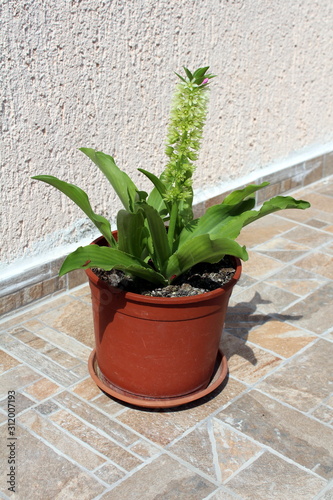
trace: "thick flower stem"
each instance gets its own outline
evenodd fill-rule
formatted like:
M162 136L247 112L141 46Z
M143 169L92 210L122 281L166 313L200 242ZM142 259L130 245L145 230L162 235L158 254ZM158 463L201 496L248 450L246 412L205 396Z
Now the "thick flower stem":
M174 202L172 206L172 209L170 215L170 221L168 229L168 238L169 246L172 253L173 248L173 244L175 231L178 215L178 202Z

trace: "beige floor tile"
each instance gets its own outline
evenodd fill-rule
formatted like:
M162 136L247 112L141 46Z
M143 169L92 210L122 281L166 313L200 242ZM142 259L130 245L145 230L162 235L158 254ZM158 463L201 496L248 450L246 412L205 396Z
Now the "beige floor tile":
M50 416L50 420L77 438L81 441L100 453L124 469L128 471L132 470L143 462L133 454L126 450L104 435L100 433L97 429L104 431L103 427L92 428L84 423L74 415L65 410L60 410Z
M333 256L333 244L331 241L330 243L324 246L321 250L321 252L327 254L331 256Z
M333 487L331 488L330 489L325 491L319 498L321 499L319 500L333 500Z
M60 406L51 399L41 403L35 407L36 411L42 415L51 415L51 414L56 412L56 411L60 410Z
M330 397L326 400L325 399L325 403L328 407L329 406L333 408L333 395Z
M310 249L313 249L324 244L324 243L328 243L331 239L330 235L324 232L310 227L299 226L289 231L289 232L284 235L285 238L294 242L301 245L306 246Z
M57 453L51 448L38 439L33 436L25 429L18 427L17 432L18 438L18 447L17 456L20 460L17 470L17 480L16 485L18 494L15 498L24 498L24 500L31 500L53 498L60 498L68 500L90 500L103 493L106 488L88 474L65 458ZM8 494L7 487L2 481L1 486L1 492ZM7 430L2 426L0 433L4 432Z
M211 399L207 398L203 402L191 405L187 407L172 411L143 411L134 409L130 409L117 417L117 420L125 424L155 443L164 446L168 444L215 411L239 395L246 387L242 384L234 380L229 380L227 384L220 393L216 395Z
M68 295L62 295L54 299L43 301L42 303L31 308L25 309L19 312L15 311L14 317L8 317L8 320L3 321L0 325L0 331L8 329L27 321L34 319L38 320L38 316L46 311L53 310L65 304L69 303L74 300Z
M13 390L16 391L24 387L41 378L41 375L32 370L30 367L23 365L19 365L0 375L0 399L4 399L7 395L9 390Z
M73 392L84 399L89 400L99 395L100 395L101 391L95 383L91 378L89 378L85 380L74 386L72 389Z
M221 420L254 439L259 443L268 446L302 466L327 479L332 477L333 465L333 436L332 429L319 422L308 417L298 411L285 406L280 403L257 391L251 391L234 402L217 415Z
M316 218L314 218L307 221L306 220L306 224L318 229L322 229L326 230L327 224L327 222L320 220Z
M307 295L325 283L326 283L326 279L323 277L299 267L297 267L298 263L294 264L296 265L288 266L280 273L279 272L266 279L266 282L274 286L287 290L292 293L302 297Z
M163 455L141 469L125 481L107 493L101 498L104 500L136 500L140 499L149 500L155 500L159 498L186 500L201 500L206 497L216 489L216 486L168 456Z
M275 499L284 500L312 500L319 491L326 485L325 481L270 453L266 452L255 461L230 480L227 484L228 488L240 495L244 499L271 500Z
M299 329L284 322L276 320L273 320L254 328L249 331L248 338L249 341L272 351L284 357L290 357L317 338L316 336Z
M296 222L305 223L310 219L315 218L318 211L317 211L312 207L308 208L310 209L302 210L292 209L288 209L281 211L277 217L280 217L291 222ZM298 199L300 195L296 194L295 194L296 195Z
M300 410L307 411L315 407L331 394L333 390L333 344L324 340L320 340L311 346L304 351L259 384L258 388L276 398L287 403Z
M87 346L92 347L94 346L94 339L93 320L91 306L80 301L73 300L69 303L59 308L55 311L46 312L39 317L47 325L74 338Z
M327 212L331 214L333 213L333 199L331 196L327 196L321 193L309 193L307 196L307 201L311 202L311 206L315 209L322 211Z
M81 362L80 363L72 369L71 368L71 372L78 376L78 379L81 380L85 379L89 372L87 363Z
M333 323L333 310L332 306L333 296L333 282L329 282L322 286L306 297L306 298L290 307L283 310L283 315L287 317L289 322L293 324L307 329L317 334L321 334L332 327Z
M64 350L54 346L53 344L44 340L44 339L22 327L20 327L12 330L11 333L14 337L24 343L29 347L43 354L52 360L58 363L64 367L70 369L75 367L79 362L77 358L69 354Z
M15 415L17 416L22 412L28 408L32 407L36 404L33 400L23 394L19 391L17 391L15 395L15 404L14 402L15 410ZM5 399L0 402L0 407L7 415L8 413L8 402L6 397Z
M0 373L3 373L9 369L20 364L20 362L5 352L1 350L0 351Z
M114 484L116 482L122 478L127 473L116 466L117 465L107 463L101 467L96 471L95 471L94 475L106 483L110 485Z
M43 328L44 325L39 321L35 319L31 319L33 320L29 320L22 323L22 327L31 331L32 332L36 332L42 328Z
M249 260L242 263L242 267L244 272L249 276L255 279L262 279L283 267L282 263L276 260L269 257L253 251L249 251Z
M310 414L323 422L328 424L333 423L333 408L329 407L325 405L321 405Z
M251 441L243 435L237 433L225 425L218 419L213 419L195 429L169 448L170 451L195 467L217 480L224 482L249 460L261 451L261 447Z
M13 336L6 334L2 334L2 344L6 350L10 352L26 363L44 374L48 377L53 379L53 381L61 385L67 386L75 383L78 379L78 377L50 359L46 357L37 350L30 347Z
M256 247L256 251L278 260L285 262L289 262L300 257L305 253L309 251L309 247L291 241L285 238L279 237L271 239L260 245Z
M33 333L22 327L18 327L11 330L8 332L12 335L17 339L21 341L21 342L28 343L35 340L37 337ZM38 347L35 345L33 345L33 347Z
M54 424L44 417L40 415L33 410L31 410L20 417L20 424L25 426L39 436L50 443L52 445L58 450L66 455L76 462L89 470L93 470L105 463L105 458L98 455L84 446L64 432L57 428Z
M273 286L268 282L262 281L250 288L236 295L235 297L231 297L230 304L233 307L241 307L245 310L246 308L253 313L260 316L260 313L268 314L273 313L278 313L295 301L299 300L299 296L295 295L284 289Z
M212 496L209 497L209 500L238 500L241 498L240 497L233 494L224 488L220 488L219 490L215 492Z
M0 425L3 424L3 423L8 421L8 419L7 414L3 413L0 413Z
M39 401L43 400L53 395L60 389L59 385L58 385L51 381L44 378L32 384L24 390L29 394Z
M269 215L243 228L241 234L237 240L241 245L245 245L250 248L263 243L275 236L280 235L293 228L296 224L292 221L286 219L275 215ZM302 211L296 210L293 212L304 212ZM309 217L306 213L306 218L310 218Z
M53 399L58 403L62 405L67 409L72 411L76 415L97 429L100 429L109 436L123 445L128 446L136 442L138 438L137 435L116 421L100 412L97 408L81 400L74 395L68 392L63 392L63 393L56 395Z
M91 352L91 348L84 345L80 342L70 336L66 335L66 334L45 326L40 330L38 332L38 336L46 340L51 342L61 348L66 350L68 353L85 362L87 362Z
M333 255L331 256L321 252L316 252L300 260L296 264L296 266L313 272L330 279L333 280Z
M120 412L125 411L126 411L126 406L125 406L119 401L110 397L102 392L98 397L93 399L91 402L92 405L102 410L108 414L109 415L113 415Z
M229 372L230 374L239 380L248 384L252 384L256 382L265 375L266 375L280 364L282 360L279 356L275 356L253 345L249 345L243 340L224 331L221 342L221 348L228 360Z
M143 440L144 439L140 439L138 442L133 444L129 449L140 456L141 458L145 460L152 457L157 455L160 454L160 449L148 442Z
M71 291L70 294L72 296L82 298L80 297L84 297L90 295L90 288L88 284L85 285L76 290Z
M311 209L311 213L312 217L308 220L315 219L322 221L327 223L325 224L332 224L333 222L333 213L321 210L316 209L312 207ZM327 229L325 226L324 230L326 231ZM307 224L308 221L304 222Z

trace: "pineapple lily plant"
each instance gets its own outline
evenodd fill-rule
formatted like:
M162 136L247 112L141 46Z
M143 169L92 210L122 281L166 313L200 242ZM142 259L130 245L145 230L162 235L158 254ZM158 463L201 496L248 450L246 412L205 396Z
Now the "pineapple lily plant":
M214 75L208 73L209 67L203 67L191 73L186 67L184 76L178 75L179 81L176 86L167 136L166 153L168 160L166 167L160 177L143 169L138 169L153 184L151 194L139 190L127 174L119 169L111 156L88 148L81 148L82 152L89 157L104 174L119 197L124 208L117 213L117 240L112 234L110 222L102 216L94 213L86 193L78 187L52 176L40 175L33 177L57 188L78 205L96 226L107 242L108 246L90 245L78 248L65 259L58 274L62 275L76 269L98 268L106 270L117 269L160 286L168 285L196 264L201 262L216 263L227 254L248 260L246 248L235 241L243 227L271 213L285 209L307 209L310 203L287 196L277 196L265 202L259 210L254 210L255 192L270 184L251 185L230 194L221 203L209 208L202 217L193 219L192 204L193 200L192 177L195 168L194 163L198 156L207 109L210 82Z

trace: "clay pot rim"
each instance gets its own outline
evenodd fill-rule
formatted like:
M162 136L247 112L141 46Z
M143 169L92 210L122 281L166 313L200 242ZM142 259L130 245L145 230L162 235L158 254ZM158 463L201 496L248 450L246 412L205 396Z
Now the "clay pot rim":
M168 305L172 304L177 305L183 305L197 302L201 302L213 299L221 294L225 293L237 283L240 277L242 269L242 265L240 259L234 256L229 256L234 259L236 266L236 270L232 279L227 283L221 287L211 291L191 296L183 297L157 297L147 296L119 289L111 286L94 274L90 268L85 269L85 272L89 279L96 285L102 286L114 293L122 293L126 299L133 302L153 304L164 304ZM102 236L93 241L91 244L95 244L105 238Z

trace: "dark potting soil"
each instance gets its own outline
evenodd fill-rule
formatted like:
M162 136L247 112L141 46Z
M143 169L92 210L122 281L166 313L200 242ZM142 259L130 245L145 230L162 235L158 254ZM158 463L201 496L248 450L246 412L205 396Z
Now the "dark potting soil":
M92 270L101 280L105 281L114 287L142 295L158 297L182 297L196 295L211 291L219 288L230 281L235 273L235 267L233 261L229 256L225 256L220 262L214 264L204 263L197 264L178 278L174 280L172 284L164 287L157 286L141 279L131 277L127 275L122 271L114 269L110 271L94 268Z

